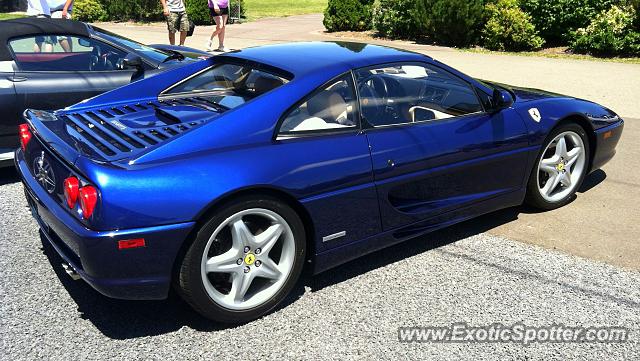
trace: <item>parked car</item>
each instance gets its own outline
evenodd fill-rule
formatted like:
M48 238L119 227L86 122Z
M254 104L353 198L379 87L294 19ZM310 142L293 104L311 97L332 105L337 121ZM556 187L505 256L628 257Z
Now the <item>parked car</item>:
M75 21L55 19L24 18L0 21L0 107L2 114L0 121L0 167L12 164L13 151L19 146L17 141L18 127L23 111L27 108L50 110L60 109L134 81L154 75L162 71L189 63L211 55L205 52L189 48L166 45L147 46L85 23Z
M223 55L160 74L56 112L28 110L21 131L22 145L15 158L30 205L44 235L65 260L68 273L83 279L106 296L127 299L165 299L172 284L192 307L206 317L223 322L245 322L273 310L291 291L305 266L316 274L370 252L489 212L525 202L542 209L554 209L570 201L586 176L613 157L624 123L613 111L591 102L557 94L478 81L424 55L372 45L326 42L261 46Z

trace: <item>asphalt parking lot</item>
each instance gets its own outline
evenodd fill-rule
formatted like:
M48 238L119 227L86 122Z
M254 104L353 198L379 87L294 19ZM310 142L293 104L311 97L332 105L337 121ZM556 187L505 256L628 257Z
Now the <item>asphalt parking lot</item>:
M49 247L44 246L28 209L14 171L2 170L0 180L0 316L0 358L5 360L62 359L76 360L113 359L334 359L480 358L489 355L497 359L640 359L640 273L482 233L494 224L485 217L373 254L312 278L306 277L289 302L278 311L252 323L229 328L203 320L174 295L168 301L146 302L117 301L103 297L81 281L72 281L62 270L59 259ZM575 326L621 326L631 329L629 341L622 343L515 344L459 343L399 343L397 327L444 325L463 321L476 326L498 322L509 324L520 322L532 326L545 326L557 323Z

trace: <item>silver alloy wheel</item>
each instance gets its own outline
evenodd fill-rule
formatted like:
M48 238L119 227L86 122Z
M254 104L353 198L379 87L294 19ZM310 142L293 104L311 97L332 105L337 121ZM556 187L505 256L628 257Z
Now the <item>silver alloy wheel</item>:
M569 195L573 193L577 186L586 165L586 156L585 147L582 138L576 133L572 131L566 131L556 136L546 147L540 160L538 165L537 180L538 189L542 198L551 203L559 202Z
M293 233L289 225L282 216L270 210L259 208L254 208L241 211L228 218L217 227L205 246L201 264L201 274L203 283L208 294L216 303L223 307L234 310L245 310L259 306L273 297L284 285L292 270L296 252ZM230 246L228 250L213 250L212 245L224 237L226 233ZM231 286L226 288L212 281L211 275L222 276ZM256 222L264 226L253 230L249 228L256 228ZM219 254L210 255L211 250Z

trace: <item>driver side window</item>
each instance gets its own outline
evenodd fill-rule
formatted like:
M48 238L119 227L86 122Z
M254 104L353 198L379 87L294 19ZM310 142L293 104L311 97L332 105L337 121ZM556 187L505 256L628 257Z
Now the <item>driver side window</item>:
M119 62L125 57L126 53L109 45L91 38L63 35L50 35L46 34L9 40L9 46L13 52L14 60L21 71L106 71L119 69Z
M280 129L280 134L297 134L302 132L319 131L331 131L355 128L357 124L356 117L356 109L355 98L351 75L349 74L344 76L315 92L308 98L290 112L285 118Z
M361 112L364 119L374 126L380 126L440 120L484 111L473 88L467 83L455 76L441 69L424 64L407 63L360 69L356 72L356 76L361 104Z

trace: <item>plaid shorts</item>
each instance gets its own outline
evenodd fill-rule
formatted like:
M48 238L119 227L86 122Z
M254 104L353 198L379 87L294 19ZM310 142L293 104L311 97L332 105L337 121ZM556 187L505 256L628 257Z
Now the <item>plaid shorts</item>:
M166 16L167 23L168 27L168 31L171 33L175 33L178 31L183 32L187 32L189 29L189 23L187 14L184 12L174 13L176 12L170 12L168 16Z

